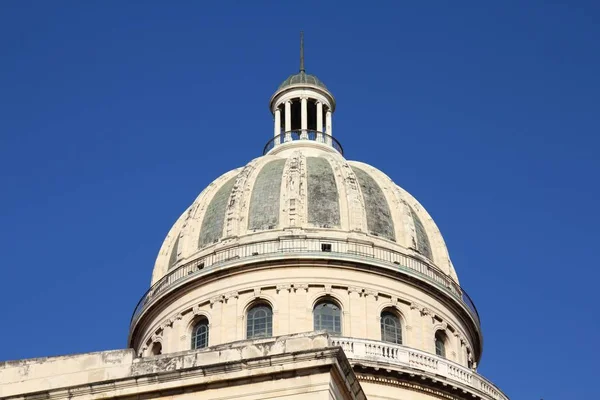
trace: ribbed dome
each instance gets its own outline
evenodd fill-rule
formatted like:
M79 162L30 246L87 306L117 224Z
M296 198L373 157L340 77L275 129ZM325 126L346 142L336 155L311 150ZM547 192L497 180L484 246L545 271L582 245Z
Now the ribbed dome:
M278 91L292 85L303 84L314 85L322 88L327 89L324 83L315 76L316 75L307 74L303 71L296 74L291 75L279 86Z
M171 269L221 248L240 242L252 243L270 240L285 235L305 235L342 241L351 239L419 258L436 267L456 280L456 275L449 258L443 238L431 217L417 201L382 172L364 163L345 160L339 153L301 146L275 154L270 154L254 159L244 167L225 173L206 188L176 222L164 242L155 265L153 284Z

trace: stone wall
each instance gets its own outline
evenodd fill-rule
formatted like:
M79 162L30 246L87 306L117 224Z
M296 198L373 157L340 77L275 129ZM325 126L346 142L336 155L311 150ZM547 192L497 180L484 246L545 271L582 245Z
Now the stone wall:
M434 296L424 296L422 289L379 274L354 268L329 265L319 265L307 259L304 263L295 262L290 265L270 265L268 269L246 269L240 273L201 282L196 289L190 290L170 302L161 302L162 307L153 313L152 319L147 321L136 334L135 344L138 355L150 355L153 343L160 342L164 353L178 352L190 349L192 328L197 318L206 318L209 322L209 346L245 339L246 314L249 307L259 301L270 305L273 311L273 336L284 335L313 331L313 307L319 299L330 298L342 308L342 336L381 340L380 321L381 312L386 309L394 311L401 320L403 344L435 354L434 337L436 330L443 330L448 340L446 352L447 358L464 366L468 365L468 351L473 352L473 339L465 321L458 318L456 312Z
M0 364L0 397L7 398L81 399L131 397L142 397L168 399L179 399L198 398L199 392L202 399L286 399L293 400L316 399L350 399L363 400L365 397L341 349L329 347L328 336L323 334L311 334L237 342L205 349L136 359L131 349L7 362Z

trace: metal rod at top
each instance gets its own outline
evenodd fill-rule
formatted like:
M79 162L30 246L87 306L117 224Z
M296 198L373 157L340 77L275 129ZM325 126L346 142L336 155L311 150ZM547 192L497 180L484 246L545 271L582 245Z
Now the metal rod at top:
M304 38L303 31L301 31L300 34L300 72L305 72L304 61Z

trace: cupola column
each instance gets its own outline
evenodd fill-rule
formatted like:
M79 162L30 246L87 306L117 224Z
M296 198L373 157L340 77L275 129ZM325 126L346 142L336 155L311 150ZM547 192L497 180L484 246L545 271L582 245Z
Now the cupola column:
M300 138L303 139L308 139L308 131L307 133L308 125L307 100L307 97L302 97L301 100L301 131Z
M331 144L332 132L332 114L331 110L328 109L326 113L326 132L328 136L326 142L329 144Z
M281 111L278 106L275 111L274 118L274 137L277 138L281 133ZM278 144L276 139L274 144Z
M292 141L291 140L291 100L287 100L285 103L285 135L284 142Z
M323 105L320 101L316 102L316 109L317 107L316 114L317 112L316 120L317 142L323 142L323 134L322 136L323 128Z

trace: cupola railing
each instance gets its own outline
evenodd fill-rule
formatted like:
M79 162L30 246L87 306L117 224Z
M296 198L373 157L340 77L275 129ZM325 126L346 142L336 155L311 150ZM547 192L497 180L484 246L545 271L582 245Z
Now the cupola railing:
M369 264L377 264L427 282L445 292L465 307L477 325L480 325L480 318L474 303L464 289L459 286L454 279L434 266L415 257L398 252L385 247L346 240L323 238L281 238L272 240L240 244L221 249L195 259L171 270L145 293L137 304L131 319L131 329L136 324L143 311L150 307L163 294L187 282L211 273L212 270L220 270L240 264L248 264L293 256L315 258L338 259Z
M328 145L332 147L341 154L343 155L343 149L340 143L332 136L326 133L314 130L303 130L295 130L282 133L273 137L265 146L263 150L263 155L267 154L270 151L276 146L295 141L311 141Z

